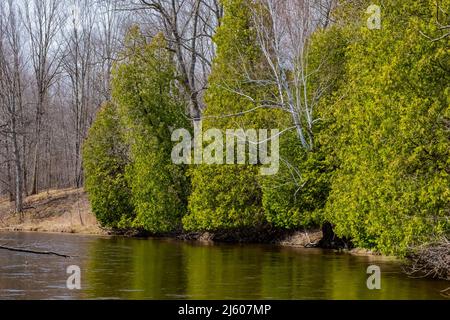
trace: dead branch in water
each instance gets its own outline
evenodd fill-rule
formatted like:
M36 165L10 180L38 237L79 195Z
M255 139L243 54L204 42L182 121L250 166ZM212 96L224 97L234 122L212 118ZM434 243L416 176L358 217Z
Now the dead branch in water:
M406 269L406 273L411 276L420 277L429 277L438 278L446 280L450 280L450 241L445 238L438 242L426 245L413 249L409 256L410 262Z
M51 251L38 251L29 249L25 249L10 247L2 245L0 245L0 249L8 250L9 251L20 252L36 254L47 255L53 255L66 258L72 258L72 256L66 255Z
M440 290L441 295L447 298L450 298L450 287L448 287L448 288L441 291Z

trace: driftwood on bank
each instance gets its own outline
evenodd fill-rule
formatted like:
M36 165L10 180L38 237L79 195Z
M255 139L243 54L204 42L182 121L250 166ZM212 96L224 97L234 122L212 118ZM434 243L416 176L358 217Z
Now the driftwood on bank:
M34 254L47 255L52 255L61 257L66 258L71 258L72 256L67 255L51 251L38 251L29 249L17 248L1 245L0 244L0 249L16 252L21 252Z
M450 280L450 241L444 237L441 241L416 248L409 254L410 263L407 268L406 272L411 276L418 277L432 277L446 280Z

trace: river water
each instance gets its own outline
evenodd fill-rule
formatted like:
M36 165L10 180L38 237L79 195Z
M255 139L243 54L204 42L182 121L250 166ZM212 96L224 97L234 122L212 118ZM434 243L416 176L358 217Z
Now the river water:
M214 299L444 299L440 292L450 286L450 282L425 279L411 279L401 272L401 264L393 259L378 257L356 256L317 249L303 249L264 245L209 245L171 240L149 239L131 239L119 237L105 237L36 233L20 233L0 232L0 244L44 251L54 251L75 256L71 258L23 253L0 250L0 299ZM368 290L366 283L369 276L366 272L369 265L378 265L381 271L381 290ZM81 273L81 290L68 290L66 283L68 277L67 268L72 265L79 266Z

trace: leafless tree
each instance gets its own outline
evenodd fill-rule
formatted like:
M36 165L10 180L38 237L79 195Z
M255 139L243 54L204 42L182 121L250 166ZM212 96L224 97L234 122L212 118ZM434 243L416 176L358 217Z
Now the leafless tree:
M75 163L74 168L74 179L77 187L81 187L82 183L81 154L81 146L86 134L88 125L88 115L91 111L92 107L92 93L94 85L93 72L95 65L94 57L95 53L94 48L93 39L96 11L92 8L87 0L75 0L70 10L70 22L67 26L67 31L64 36L65 40L63 67L69 80L72 97L71 109L74 116L74 122L75 134L74 143L75 147L74 154Z
M18 211L23 204L15 198L27 194L27 181L32 195L45 188L82 187L81 148L83 141L101 103L111 98L111 69L121 47L121 42L133 16L118 9L119 5L132 6L121 0L69 0L64 2L57 0L1 0L0 13L1 18L0 77L0 196L9 193L11 202L15 200Z
M117 59L117 53L121 50L122 46L121 41L128 26L127 17L120 12L120 0L100 0L97 5L95 24L96 31L94 35L97 44L95 47L97 60L101 69L100 79L101 87L97 89L99 90L102 96L102 100L106 101L111 99L111 71L114 63Z
M57 40L60 30L65 19L61 13L61 1L55 0L34 0L29 2L25 2L25 8L26 26L30 39L31 60L36 84L35 123L35 144L33 164L32 189L30 194L34 194L38 193L39 153L42 124L42 118L45 113L48 106L49 91L54 82L56 74L59 72L60 62L60 52L61 46Z
M7 153L9 152L9 138L12 146L12 158L7 154L6 159L8 162L8 176L11 184L10 160L12 160L14 168L15 202L15 211L21 213L23 210L23 165L20 147L20 140L22 120L22 110L23 106L22 101L22 83L21 74L23 66L21 59L21 40L20 35L22 26L18 18L18 14L17 9L14 5L12 0L9 0L5 6L0 7L0 106L2 114L2 132L5 136Z
M259 0L259 6L253 6L253 20L257 36L257 44L261 51L269 68L270 72L266 79L258 79L247 73L248 81L258 84L273 85L276 89L276 93L264 99L264 106L280 108L289 112L301 143L305 149L310 150L314 147L313 126L319 120L315 118L315 108L327 87L326 84L312 87L311 82L312 76L320 71L320 65L313 68L309 62L310 39L313 32L320 27L326 27L329 23L329 16L333 1L287 0Z
M169 48L175 55L181 86L186 95L189 105L189 115L194 120L200 120L202 111L204 108L203 93L206 88L212 60L215 54L215 49L212 38L223 14L223 9L219 0L137 0L131 9L143 11L145 19L152 25L156 25L157 29L164 32L169 43Z

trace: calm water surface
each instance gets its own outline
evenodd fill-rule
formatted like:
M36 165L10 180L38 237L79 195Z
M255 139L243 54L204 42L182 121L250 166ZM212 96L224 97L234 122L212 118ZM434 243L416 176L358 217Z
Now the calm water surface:
M169 240L148 240L72 235L33 233L0 233L0 244L11 246L56 251L77 257L67 259L53 256L37 255L0 250L0 299L232 299L441 299L440 291L450 287L450 282L425 279L411 279L402 273L400 263L392 259L377 257L360 257L316 249L304 249L288 248L266 245L207 245ZM380 266L382 273L381 290L368 290L366 286L366 268L373 264ZM67 290L66 285L66 267L77 264L81 269L82 290Z

